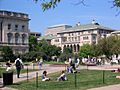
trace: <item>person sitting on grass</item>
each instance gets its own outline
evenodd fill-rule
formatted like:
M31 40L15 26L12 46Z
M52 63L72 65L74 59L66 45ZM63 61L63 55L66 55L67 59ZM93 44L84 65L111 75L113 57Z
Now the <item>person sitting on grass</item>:
M58 77L57 81L66 81L67 79L67 78L64 71L62 71L62 74Z
M43 71L42 77L42 81L49 81L51 79L47 77L47 71Z

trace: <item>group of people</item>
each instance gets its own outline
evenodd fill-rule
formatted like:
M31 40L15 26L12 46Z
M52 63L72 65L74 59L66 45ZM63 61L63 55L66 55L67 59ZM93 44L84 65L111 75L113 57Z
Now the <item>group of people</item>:
M68 65L67 72L70 73L75 73L76 72L76 68L78 67L80 61L78 57L75 62L75 59L70 57L68 62L69 64ZM23 63L21 59L20 60L20 56L17 56L19 57L15 60L14 64L16 67L17 74L17 78L21 77L20 76L20 72L23 67ZM57 81L66 81L67 79L65 72L66 71L62 71L61 74L57 79ZM42 76L42 81L48 81L51 79L47 77L47 71L43 71ZM39 61L36 59L37 63L38 61L39 69L43 68L42 67L43 61L42 57ZM9 71L12 65L12 63L11 65L9 60L6 64L7 68L6 71Z
M68 61L67 72L70 73L76 73L76 68L79 66L80 60L81 59L77 58L73 57L73 58L70 57Z
M61 74L57 79L57 81L66 81L67 79L66 75L64 71L62 71ZM51 80L47 75L47 71L43 71L42 76L42 81L47 81Z

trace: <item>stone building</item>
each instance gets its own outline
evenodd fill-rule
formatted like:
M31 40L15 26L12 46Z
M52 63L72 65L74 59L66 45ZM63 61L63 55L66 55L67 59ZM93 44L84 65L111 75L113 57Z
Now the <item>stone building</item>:
M30 20L28 16L28 14L21 13L8 11L0 10L0 46L10 46L12 49L14 54L20 53L24 53L29 51L29 47L28 42L29 32L30 32L28 28L29 24L29 20Z
M37 38L39 38L41 35L41 33L37 32L31 32L28 34Z
M105 36L110 33L114 31L114 30L107 27L102 26L97 23L94 21L91 22L93 23L82 25L80 23L76 24L77 25L73 27L71 26L70 28L70 26L61 30L55 26L55 27L50 28L54 30L50 30L54 32L55 32L55 29L54 28L59 29L59 30L56 31L57 35L52 39L51 40L51 44L54 45L61 47L62 49L67 47L71 48L74 53L76 53L80 50L80 46L82 46L84 44L97 44L99 39L104 36ZM49 29L46 30L49 31ZM51 33L52 35L52 32Z

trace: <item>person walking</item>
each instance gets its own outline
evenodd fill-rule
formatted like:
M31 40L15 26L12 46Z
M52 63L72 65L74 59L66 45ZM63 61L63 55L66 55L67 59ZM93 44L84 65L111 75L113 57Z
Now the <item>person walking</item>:
M17 74L17 78L19 78L21 69L23 68L23 63L21 59L20 58L19 56L15 61L15 63Z
M38 60L39 69L41 70L42 69L43 59L41 57L39 61Z

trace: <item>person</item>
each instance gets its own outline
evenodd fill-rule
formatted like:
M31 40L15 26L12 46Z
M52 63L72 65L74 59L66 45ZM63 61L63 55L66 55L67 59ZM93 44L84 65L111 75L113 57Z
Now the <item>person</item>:
M19 78L21 69L23 68L23 63L21 59L20 58L19 56L15 61L15 63L17 74L17 78Z
M57 81L66 81L67 79L67 78L64 71L63 70L61 74L58 78Z
M42 81L49 81L51 79L47 77L47 71L43 71L42 77Z
M10 60L6 62L6 71L12 70L11 69L11 67Z
M43 59L41 58L38 63L40 71L42 69Z
M75 64L76 69L78 67L80 63L80 60L81 59L77 58L77 62Z

